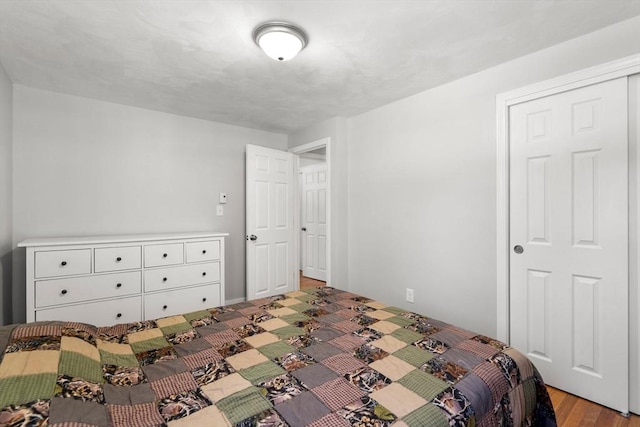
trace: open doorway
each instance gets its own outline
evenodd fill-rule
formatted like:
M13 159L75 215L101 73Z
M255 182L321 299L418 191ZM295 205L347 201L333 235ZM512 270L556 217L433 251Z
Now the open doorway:
M295 162L296 170L294 175L298 181L295 208L295 218L298 225L296 252L299 273L297 277L299 289L322 286L326 285L330 279L330 199L329 195L330 189L329 138L310 143L290 150L298 156Z

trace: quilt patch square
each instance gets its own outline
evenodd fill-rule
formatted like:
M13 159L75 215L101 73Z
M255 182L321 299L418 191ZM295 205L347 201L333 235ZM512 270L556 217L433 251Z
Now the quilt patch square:
M171 345L164 336L142 341L138 341L130 344L133 351L136 354L147 352L164 348L172 346Z
M162 425L164 420L158 411L155 403L140 403L142 404L126 405L121 405L107 404L106 406L114 427L146 427L152 425Z
M52 373L54 374L58 372L58 365L61 352L53 350L36 350L27 352L17 352L5 354L0 365L0 379L14 376L18 374L23 375L31 375L47 373Z
M450 386L448 383L425 372L418 370L411 372L411 375L407 375L399 380L398 383L402 385L428 401L431 401L432 399Z
M292 372L293 376L302 382L303 385L308 388L313 388L325 383L339 378L339 375L322 364L314 364Z
M403 418L406 424L410 427L422 427L428 425L448 425L449 423L448 419L443 411L433 404L427 404L415 410Z
M238 354L251 349L251 346L243 340L236 340L238 341L227 342L221 345L214 347L219 354L224 358L226 358L236 354Z
M261 389L261 393L274 405L280 404L301 394L308 390L300 382L298 379L289 374L284 374L266 381L261 382L257 386Z
M296 350L296 348L288 344L281 341L277 341L258 348L258 351L263 354L269 359L275 359L285 354L290 353Z
M252 384L238 373L232 373L206 385L202 386L202 390L213 402L217 402L224 398L242 390L252 387Z
M368 327L382 333L383 334L390 334L394 331L401 327L400 326L396 324L390 322L386 320L382 320L372 324Z
M184 356L182 359L187 366L192 370L205 365L209 363L214 363L223 360L223 358L217 351L212 348L204 350L195 353Z
M337 378L314 388L310 390L330 409L334 411L360 398L366 394L364 392L347 381L343 378Z
M229 421L233 425L270 409L271 405L267 399L254 386L237 392L218 401L216 405Z
M166 347L164 348L156 349L143 352L135 354L138 361L141 366L158 363L178 358L178 355L173 347Z
M169 421L167 425L170 427L185 427L202 426L231 427L231 425L229 421L216 406L212 405L202 409L189 416L175 420Z
M294 352L287 353L281 356L274 359L275 362L288 372L291 372L309 365L316 363L315 360L306 354L299 351L292 351Z
M342 353L323 360L321 363L340 375L344 375L349 372L364 366L363 362L348 354Z
M234 331L229 329L224 331L219 332L204 336L204 339L211 344L214 348L223 347L225 343L234 342L239 340L242 338Z
M385 320L395 316L394 314L384 310L375 310L374 311L370 311L366 314L370 317L379 320ZM368 304L367 303L366 307L374 309Z
M370 344L364 344L355 350L353 354L356 358L361 360L364 364L369 364L377 360L383 359L390 354L381 349Z
M184 330L176 332L170 334L165 336L168 342L176 346L181 344L185 344L199 338L199 335L196 330L192 328L189 328ZM179 328L174 328L175 330Z
M390 335L406 344L411 344L420 340L425 337L420 333L403 328L399 328Z
M255 349L250 349L241 353L230 356L226 358L226 362L230 364L235 370L239 370L251 367L264 362L270 360L257 350Z
M353 402L338 410L336 413L344 417L352 426L371 425L378 427L390 427L396 421L398 417L381 404L368 396L362 398Z
M278 337L274 333L266 332L256 334L248 336L243 339L254 348L259 348L264 346L268 344L274 343L279 341Z
M376 390L378 390L392 383L392 381L381 373L377 371L369 366L365 366L348 373L344 376L346 380L366 393L370 393Z
M296 311L290 308L286 307L283 307L279 308L271 309L267 310L268 313L275 317L281 317L287 315L295 314L297 312Z
M149 384L151 388L159 399L168 398L166 397L197 389L198 385L190 372L185 372L173 375L154 381L150 381Z
M307 391L293 398L275 406L276 411L280 414L290 426L305 426L318 419L330 413L330 409L320 401L312 393Z
M369 367L374 369L394 381L398 380L416 369L415 367L400 359L392 355L390 355L385 358L373 362L369 364Z
M30 402L42 399L50 399L54 394L57 378L57 373L41 373L0 378L0 409L10 405L17 405L26 402Z
M157 405L160 415L168 422L174 420L180 419L197 412L211 405L211 401L199 390L193 390L161 398Z
M305 335L306 331L303 329L295 326L291 326L287 324L287 326L271 331L273 333L281 339L289 338L295 336Z
M233 373L235 371L224 359L216 362L211 362L192 370L191 373L197 383L201 387Z
M102 367L99 361L93 359L72 351L62 351L60 357L58 373L62 375L67 375L71 377L77 377L95 383L103 383L104 381Z
M55 398L51 400L50 406L51 412L48 421L50 426L65 422L71 424L75 423L82 425L109 425L107 410L104 405L99 404L95 402L61 398Z
M242 376L253 384L256 384L269 379L286 373L286 371L276 364L270 361L265 362L243 370L239 372Z
M434 357L434 354L425 350L423 350L415 346L407 346L393 353L393 355L416 367L419 367L423 365Z
M307 354L317 361L321 361L330 357L343 353L341 349L335 347L327 343L318 342L301 350L303 352Z
M352 335L343 335L329 341L328 340L328 344L345 351L350 353L357 348L363 345L364 341L360 338L356 336Z
M390 335L386 335L375 341L370 342L370 345L381 349L389 353L393 353L407 346L405 342L401 341Z
M267 320L266 320L259 323L260 326L267 331L272 331L285 327L290 326L287 322L281 319L277 318L272 318Z
M382 389L375 391L369 395L374 400L381 404L396 415L401 418L418 408L428 403L427 401L415 393L398 383L393 383Z

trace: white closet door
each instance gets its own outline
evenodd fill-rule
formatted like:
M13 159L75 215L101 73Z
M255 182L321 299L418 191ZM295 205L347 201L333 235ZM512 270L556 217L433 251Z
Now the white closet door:
M293 155L290 153L253 145L247 145L246 162L246 229L247 299L255 299L292 291L294 289L295 255L293 248L294 236L293 209Z
M510 262L511 344L529 356L540 371L548 384L624 412L629 409L628 330L628 217L627 80L622 78L515 105L510 108L510 229L511 257Z
M301 241L303 264L303 276L326 282L327 256L327 180L326 163L304 167L300 169L302 182L302 203L301 207L302 217L302 237Z

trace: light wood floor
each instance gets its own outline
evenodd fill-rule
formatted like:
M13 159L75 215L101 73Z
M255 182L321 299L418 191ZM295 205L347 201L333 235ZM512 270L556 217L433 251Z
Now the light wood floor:
M300 271L300 289L311 288L322 286L326 286L326 282L313 279L306 277L302 275L302 271Z
M640 427L640 416L633 415L629 418L622 417L618 412L551 387L547 387L556 413L558 427ZM326 286L326 282L304 277L300 271L300 289L311 288L321 286Z
M547 386L555 410L558 427L640 427L640 416L633 415L629 418L622 417L618 412L572 395L560 390Z

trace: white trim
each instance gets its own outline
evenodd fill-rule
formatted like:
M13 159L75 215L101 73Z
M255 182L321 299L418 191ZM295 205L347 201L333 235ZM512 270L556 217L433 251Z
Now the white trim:
M331 208L331 149L331 138L327 137L322 139L288 149L290 152L296 155L298 161L294 162L294 181L295 194L294 203L294 226L298 231L300 228L299 220L300 216L299 183L299 155L319 148L326 147L325 162L326 160L327 186L328 195L327 200L327 265L326 284L330 287L331 279L331 247L332 243L331 222L332 213ZM294 251L299 260L300 246L300 233L296 232L294 242ZM298 262L294 263L295 269L295 289L300 289Z
M320 160L324 161L326 159L326 155L313 153L301 153L299 156L299 157L309 159Z
M640 73L640 54L631 56L552 79L497 95L496 100L496 173L497 208L496 237L497 271L497 338L509 344L509 304L509 158L508 119L509 109L512 105L594 84L633 74Z

